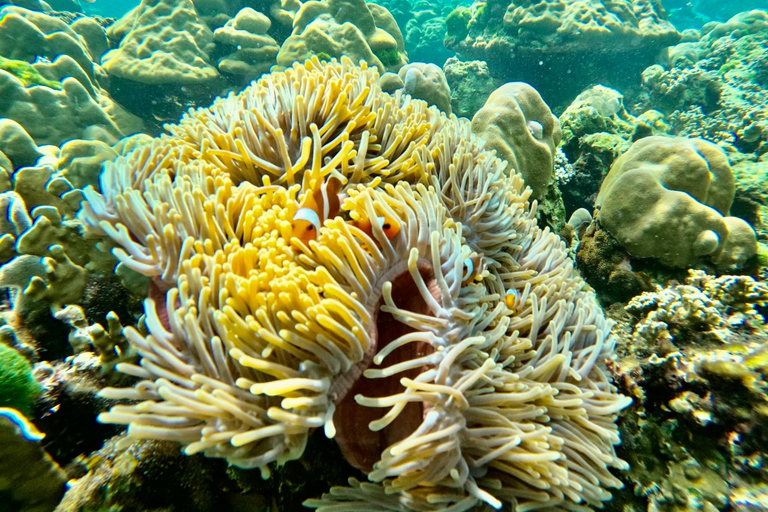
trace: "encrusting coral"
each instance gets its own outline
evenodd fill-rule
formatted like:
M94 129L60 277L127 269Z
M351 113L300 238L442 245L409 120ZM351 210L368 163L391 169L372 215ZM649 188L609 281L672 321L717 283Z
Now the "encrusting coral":
M632 299L626 307L627 311L641 319L634 328L633 338L637 345L667 343L689 343L693 341L717 341L723 343L734 341L736 337L732 329L739 328L747 332L759 330L764 320L755 307L768 305L768 286L748 276L728 276L712 277L699 270L690 270L686 283L664 288L659 287L653 292L646 292Z
M101 421L129 425L126 442L144 438L180 441L188 454L203 453L269 475L269 464L300 458L310 431L320 428L336 440L348 461L365 472L371 483L350 480L351 488L338 488L307 504L325 510L467 510L483 502L497 508L514 503L518 510L589 510L611 496L605 488L620 485L608 469L626 467L613 451L619 440L614 420L630 400L618 394L598 364L613 351L615 340L594 297L574 271L563 244L551 231L539 229L520 174L510 171L471 132L469 124L399 92L391 96L380 91L377 70L345 59L323 63L318 58L266 76L240 93L217 100L210 108L191 111L167 133L104 166L100 192L89 188L79 216L92 233L106 234L119 246L113 253L126 266L154 279L146 306L146 332L127 327L124 333L141 357L140 364L118 364L118 370L141 379L133 388L108 388L103 396L139 401L131 405L115 405ZM341 214L325 221L308 243L293 235L292 224L299 208L322 191L329 179L342 182Z

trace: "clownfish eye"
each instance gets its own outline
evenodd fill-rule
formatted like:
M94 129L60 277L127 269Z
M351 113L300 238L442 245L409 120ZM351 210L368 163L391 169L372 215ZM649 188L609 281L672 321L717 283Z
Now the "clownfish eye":
M314 225L311 224L306 228L310 231L314 230L315 229Z
M387 230L391 228L391 224L387 222L383 224L382 227L385 230Z

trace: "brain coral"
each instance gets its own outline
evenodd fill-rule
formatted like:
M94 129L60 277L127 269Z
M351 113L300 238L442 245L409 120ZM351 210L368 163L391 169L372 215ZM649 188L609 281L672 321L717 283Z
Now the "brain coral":
M335 510L467 510L479 504L516 504L520 509L585 510L611 497L605 487L621 485L608 468L626 466L615 454L617 412L627 404L597 364L614 350L609 323L575 271L558 236L537 227L525 184L471 134L469 124L401 93L382 93L375 68L357 67L348 59L324 63L314 59L264 77L238 94L217 100L210 108L191 111L168 133L105 166L100 192L88 188L80 215L89 230L108 234L120 248L113 252L127 266L153 278L153 290L145 304L147 330L125 329L126 336L141 355L140 365L121 364L118 369L141 379L132 389L106 389L105 396L137 400L133 405L115 405L101 420L128 425L128 440L146 438L179 440L188 454L201 453L269 474L268 464L301 457L309 432L318 428L335 437L348 461L365 472L371 484L350 479L351 488L338 488L308 505ZM309 244L292 237L291 221L308 194L331 175L344 182L342 214L326 221ZM377 222L366 232L358 221L379 217L401 229L385 232Z
M719 146L701 139L653 136L640 139L615 161L602 184L595 205L600 207L600 222L624 247L630 255L640 258L653 257L670 266L684 267L694 264L699 256L708 256L717 264L725 267L738 266L757 252L756 236L751 226L741 219L727 216L735 195L734 180L727 156Z

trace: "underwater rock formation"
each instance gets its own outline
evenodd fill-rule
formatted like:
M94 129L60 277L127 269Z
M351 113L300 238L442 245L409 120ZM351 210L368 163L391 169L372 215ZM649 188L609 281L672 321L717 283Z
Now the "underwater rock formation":
M26 512L44 512L53 510L61 498L65 489L66 475L44 451L39 444L43 436L24 416L14 409L0 407L0 473L2 477L0 488L3 498L3 506L10 510L22 510Z
M464 60L478 59L488 62L492 72L503 79L525 81L538 89L550 104L557 105L567 102L587 86L596 83L609 83L623 80L616 72L617 67L622 69L621 75L632 77L653 61L660 50L678 42L681 36L667 20L660 2L649 0L622 0L609 2L600 0L544 0L540 1L478 0L471 7L471 17L466 25L466 36L461 30L454 35L449 33L445 41L447 47L455 52Z
M160 438L182 442L186 454L203 453L269 475L271 464L301 457L310 431L321 428L337 441L348 461L365 472L372 483L349 482L307 505L362 510L468 510L479 504L518 506L527 509L599 506L618 482L608 469L627 467L614 455L616 414L629 403L607 380L599 363L612 353L615 340L595 298L576 274L562 242L548 230L538 229L522 177L484 148L467 123L399 92L391 96L380 92L376 69L316 59L266 76L241 92L189 113L166 134L105 166L100 192L89 188L79 216L91 232L106 234L119 246L113 251L123 264L153 279L153 290L145 304L147 331L126 327L125 335L141 356L141 365L123 364L118 369L140 379L134 387L106 389L103 396L138 400L132 405L115 405L101 420L129 425L125 442ZM299 225L311 212L322 221L310 235ZM333 199L334 185L342 184L344 196Z

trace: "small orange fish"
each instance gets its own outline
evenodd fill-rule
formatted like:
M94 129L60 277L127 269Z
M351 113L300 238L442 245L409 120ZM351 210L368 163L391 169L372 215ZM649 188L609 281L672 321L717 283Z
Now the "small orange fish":
M466 258L464 261L464 267L462 277L462 286L466 286L474 280L480 281L482 279L481 275L484 270L484 265L482 261L482 256L479 254L475 254L474 256Z
M337 216L340 210L340 192L343 184L337 177L330 177L327 181L322 183L313 190L311 194L307 194L302 204L295 214L292 223L292 235L307 244L311 240L316 240L320 228L327 219Z
M376 218L384 234L388 240L392 240L400 231L400 227L399 223L390 221L382 216ZM373 227L370 219L364 217L364 219L352 221L352 224L359 229L367 234L370 238L374 240L378 247L380 244L373 234Z
M505 303L508 309L514 313L516 312L519 305L520 299L520 292L516 289L510 289L506 291L505 298Z

